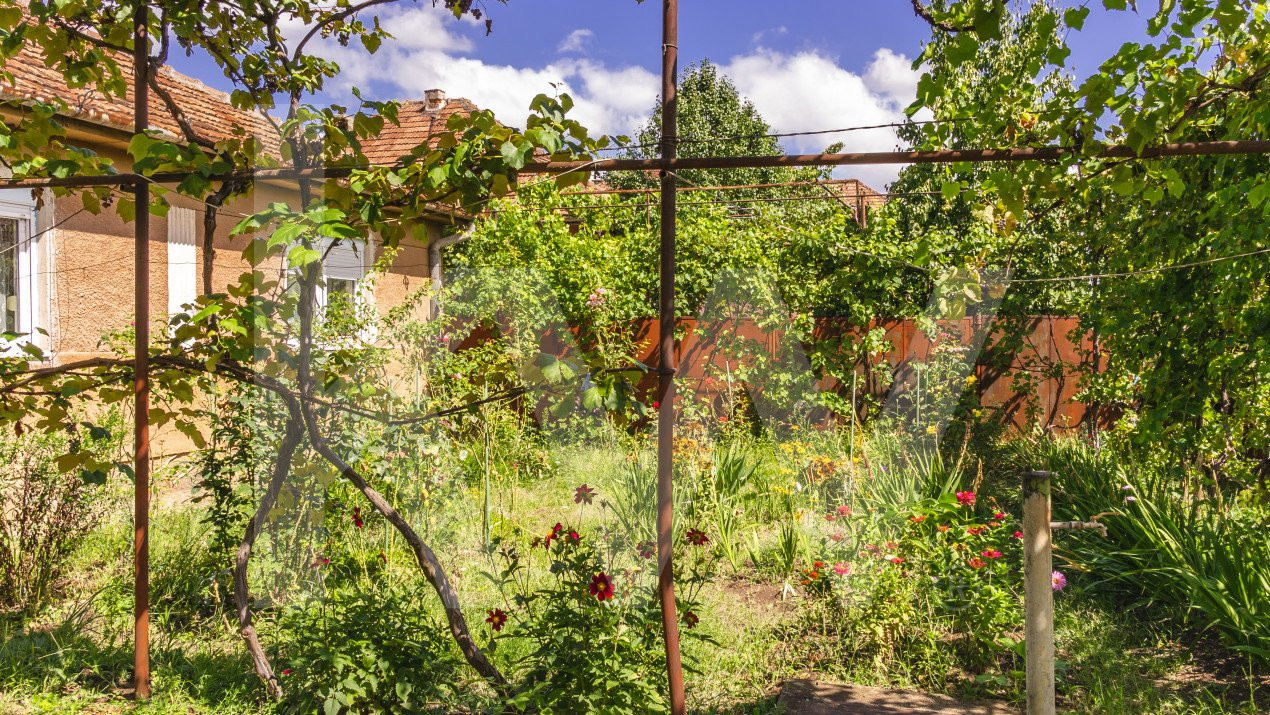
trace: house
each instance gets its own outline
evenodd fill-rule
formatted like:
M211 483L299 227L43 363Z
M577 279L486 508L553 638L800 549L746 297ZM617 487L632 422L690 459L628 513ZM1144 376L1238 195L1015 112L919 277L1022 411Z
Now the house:
M0 188L0 332L29 333L54 362L63 363L103 353L102 334L128 327L133 317L133 229L109 209L95 215L85 210L78 197ZM2 68L13 76L13 82L0 81L0 113L7 122L16 119L24 101L59 98L70 107L62 118L69 142L110 158L121 172L131 169L127 148L133 129L132 97L104 98L100 93L67 87L57 70L46 67L37 50L26 46ZM197 297L203 271L203 203L168 193L172 207L165 218L151 217L151 323L159 325ZM369 268L383 253L382 245L373 254L340 244L325 257L326 290L345 290L373 303L380 312L397 305L430 281L428 243L440 237L455 218L440 211L427 223L427 241L405 239L389 267L360 290ZM214 141L229 138L237 128L259 137L267 150L276 150L277 139L265 116L232 108L228 95L166 67L157 77L197 133ZM229 235L238 220L273 202L297 203L294 182L258 182L248 195L229 201L218 212L212 264L212 289L222 290L251 268L241 254L249 239ZM372 162L393 162L410 148L440 133L451 115L476 111L475 105L464 99L448 99L442 90L430 90L424 100L401 103L400 126L389 126L364 149ZM179 125L157 96L151 99L151 128L173 137L181 136ZM131 64L119 63L131 88Z

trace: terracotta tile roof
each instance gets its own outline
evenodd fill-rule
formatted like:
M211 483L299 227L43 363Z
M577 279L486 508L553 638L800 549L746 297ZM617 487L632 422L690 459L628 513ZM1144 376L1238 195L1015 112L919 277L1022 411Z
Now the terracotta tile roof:
M398 124L386 123L379 135L372 140L363 144L363 152L372 164L392 164L414 147L427 139L430 146L435 146L436 138L443 132L450 117L457 114L468 115L479 110L477 106L466 98L450 98L439 109L429 110L425 101L401 101L398 110Z
M131 133L133 125L132 64L129 57L120 58L119 66L130 89L124 97L106 97L96 90L68 87L57 69L46 65L39 50L28 43L2 67L13 76L13 82L0 80L0 97L22 101L60 99L66 102L71 116L95 124ZM230 104L229 95L168 67L163 67L158 80L182 109L193 129L202 137L215 141L231 138L238 127L261 140L267 154L278 157L278 137L269 119L262 114L238 109ZM387 123L379 136L363 144L363 150L372 163L392 163L427 138L431 144L453 114L474 112L478 108L467 99L455 98L447 101L440 109L428 111L425 101L403 101L399 109L400 126ZM159 97L151 95L151 126L177 137L183 136L179 126Z
M45 100L60 99L66 102L71 116L99 125L131 132L133 124L132 65L129 57L119 58L119 67L130 88L124 97L108 97L92 89L68 87L57 68L46 66L39 50L30 43L26 43L2 68L12 75L13 82L0 81L0 97L20 100ZM160 71L159 82L182 108L196 133L214 142L231 137L235 126L258 136L270 152L277 153L277 139L267 119L262 115L237 109L230 105L228 95L169 68ZM151 105L151 126L178 137L182 136L179 126L158 97L153 97Z

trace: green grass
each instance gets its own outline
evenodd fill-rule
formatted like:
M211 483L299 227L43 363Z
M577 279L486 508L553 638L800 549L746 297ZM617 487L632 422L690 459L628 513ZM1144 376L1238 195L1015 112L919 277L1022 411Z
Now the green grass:
M214 567L205 559L197 505L180 504L157 512L154 521L154 578L160 606L153 633L154 700L138 706L125 696L131 670L129 528L121 515L103 524L80 545L59 599L35 617L8 616L0 624L0 713L251 713L271 710L228 615L208 610L203 586ZM1060 703L1069 711L1087 713L1252 713L1268 704L1265 684L1239 671L1241 660L1177 624L1142 609L1126 611L1123 601L1083 580L1061 593L1057 599ZM925 678L896 665L882 671L868 662L809 662L806 633L798 624L799 602L782 598L783 575L744 563L736 576L721 558L716 580L701 592L700 637L685 639L690 704L695 713L773 713L780 682L798 675L904 687ZM573 522L586 534L598 534L600 521L615 522L614 504L632 484L632 463L623 449L598 445L555 449L553 470L543 479L511 486L495 479L491 497L495 533L524 541L558 521ZM470 624L480 630L486 609L502 603L499 592L480 574L491 566L482 546L480 481L407 514L413 523L426 524L430 540L454 576ZM372 529L357 533L337 521L326 524L363 556L377 561L381 547L389 554L391 577L413 583L419 581L401 542ZM573 489L584 482L600 490L596 504L584 510L573 501ZM265 643L278 642L267 608L257 618ZM693 515L693 488L679 484L680 514ZM761 548L774 548L775 528L768 522L757 526ZM779 482L776 471L766 466L758 478L762 491ZM962 695L976 695L963 678L946 686ZM915 466L943 477L949 471L945 464ZM262 574L286 569L276 564L258 564ZM504 663L515 660L514 646L498 655ZM639 503L640 519L649 520L648 504ZM893 495L902 491L880 483L874 487ZM768 509L766 491L754 509ZM645 454L634 468L650 468ZM905 460L887 460L898 471ZM114 513L126 515L126 503Z

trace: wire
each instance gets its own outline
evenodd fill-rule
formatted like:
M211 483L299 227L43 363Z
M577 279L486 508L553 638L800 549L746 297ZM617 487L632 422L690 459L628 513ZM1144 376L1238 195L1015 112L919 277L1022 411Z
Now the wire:
M763 134L743 135L719 135L703 137L681 137L674 140L675 144L688 144L721 141L740 141L769 138L779 138L821 135L890 128L970 121L974 118L955 118L943 120L923 120L896 122L868 125L862 125L831 129L788 132L775 132ZM655 148L660 146L660 142L637 143L604 148L599 151L619 151L633 149Z
M1061 282L1084 280L1092 280L1106 278L1129 277L1190 268L1270 253L1270 248L1266 248L1232 255L1216 257L1209 259L1129 271L1046 278L1014 279L1012 283L1038 283Z

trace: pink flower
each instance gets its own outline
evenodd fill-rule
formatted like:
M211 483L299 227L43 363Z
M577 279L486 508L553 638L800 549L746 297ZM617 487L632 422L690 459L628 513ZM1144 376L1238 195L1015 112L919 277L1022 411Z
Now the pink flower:
M1016 539L1021 540L1023 537L1023 532L1019 531L1014 531L1012 535L1013 538Z
M830 539L835 542L840 542L845 538L845 534L842 532L835 532L829 536Z
M888 560L893 564L898 565L903 563L907 560L905 558L897 556L893 556Z
M1066 587L1067 583L1067 578L1061 571L1053 571L1051 577L1051 583L1053 591L1059 591Z
M975 502L975 493L970 491L958 491L955 496L957 501L964 506L973 506Z
M1006 519L1006 514L1002 512L998 511L993 514L994 519L1000 521Z
M584 483L575 489L575 503L581 504L584 503L588 505L592 504L596 490Z
M851 564L843 562L834 563L833 569L834 573L840 576L844 576L849 574L851 570Z
M996 559L1001 557L1002 553L998 550L991 549L989 550L984 550L981 555L989 559Z
M834 522L837 518L837 512L828 512L825 516L825 520L829 522Z
M840 516L845 516L850 515L851 511L850 506L845 505L841 505L837 507L837 511Z

